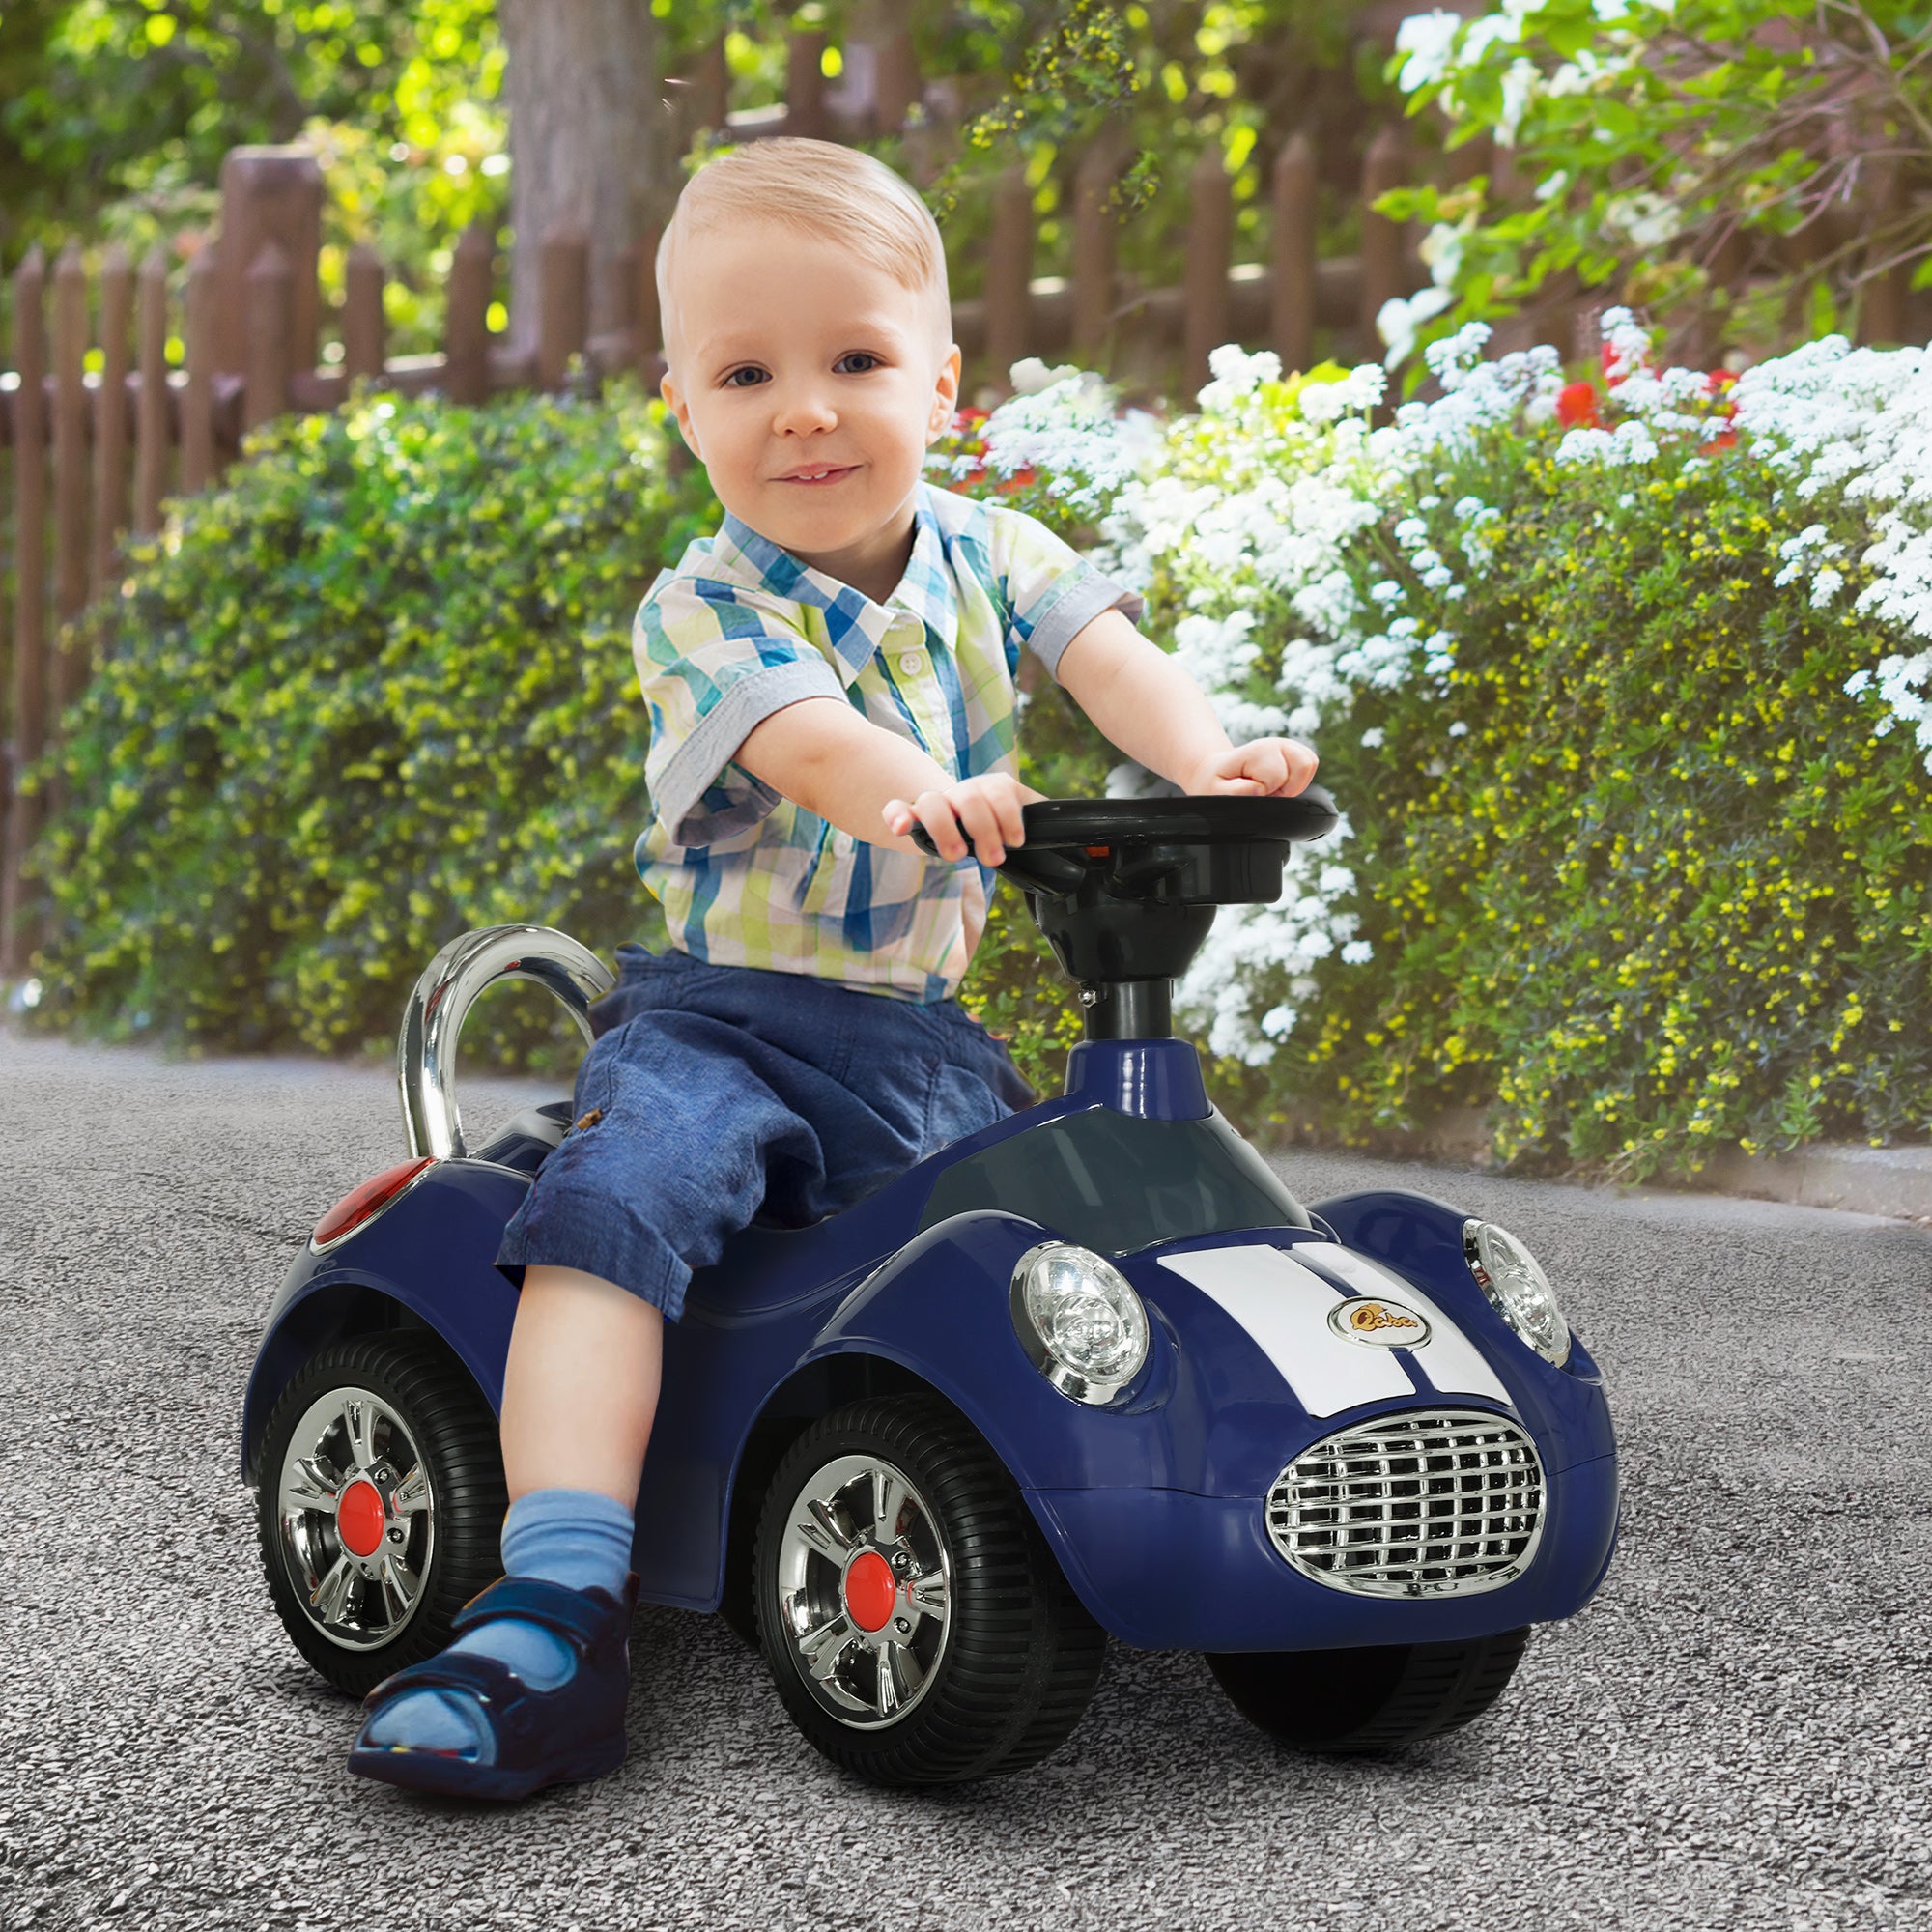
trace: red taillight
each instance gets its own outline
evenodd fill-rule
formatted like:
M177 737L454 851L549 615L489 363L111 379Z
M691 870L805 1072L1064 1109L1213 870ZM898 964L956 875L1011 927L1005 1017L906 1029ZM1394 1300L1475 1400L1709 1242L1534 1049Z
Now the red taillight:
M310 1247L319 1251L370 1220L410 1184L426 1168L434 1164L432 1156L424 1156L394 1165L367 1180L342 1198L318 1223L310 1238Z

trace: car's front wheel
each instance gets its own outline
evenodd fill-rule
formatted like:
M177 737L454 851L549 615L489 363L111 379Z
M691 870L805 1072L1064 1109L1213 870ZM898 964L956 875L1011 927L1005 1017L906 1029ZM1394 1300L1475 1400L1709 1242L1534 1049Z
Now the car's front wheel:
M264 1431L257 1507L258 1541L271 1601L296 1646L325 1678L358 1697L385 1676L446 1646L456 1611L501 1574L499 1536L507 1502L496 1418L471 1378L442 1345L426 1334L400 1332L352 1338L324 1348L298 1373L275 1406Z
M1240 1714L1260 1728L1299 1748L1312 1751L1353 1752L1397 1747L1460 1727L1488 1712L1508 1683L1531 1634L1527 1627L1463 1642L1298 1652L1208 1655L1208 1666Z
M1014 1772L1044 1758L1073 1730L1092 1696L1104 1660L1105 1634L1074 1597L1006 1469L957 1410L935 1397L908 1396L857 1403L811 1425L786 1454L768 1489L753 1559L755 1605L763 1652L786 1709L805 1735L833 1762L879 1785L938 1785Z

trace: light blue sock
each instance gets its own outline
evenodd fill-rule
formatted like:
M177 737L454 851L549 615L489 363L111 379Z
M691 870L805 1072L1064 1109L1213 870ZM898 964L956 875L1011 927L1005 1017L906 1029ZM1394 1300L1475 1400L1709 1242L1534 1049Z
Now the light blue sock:
M506 1515L499 1547L507 1577L539 1577L578 1589L601 1588L620 1598L631 1565L634 1514L601 1492L554 1489L530 1492L513 1502ZM487 1764L493 1756L488 1728L474 1700L461 1692L423 1688L397 1698L371 1720L366 1739L372 1745L458 1753ZM501 1616L471 1628L444 1652L473 1651L498 1659L534 1690L551 1690L567 1679L577 1653L567 1640L550 1630L522 1618Z

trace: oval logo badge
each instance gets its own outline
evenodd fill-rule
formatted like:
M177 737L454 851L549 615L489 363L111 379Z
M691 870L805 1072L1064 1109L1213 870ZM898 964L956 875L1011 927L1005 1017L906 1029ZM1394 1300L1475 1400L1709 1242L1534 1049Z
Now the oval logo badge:
M1328 1326L1342 1338L1375 1348L1417 1348L1427 1343L1431 1332L1426 1319L1396 1301L1378 1297L1359 1297L1339 1301L1327 1314Z

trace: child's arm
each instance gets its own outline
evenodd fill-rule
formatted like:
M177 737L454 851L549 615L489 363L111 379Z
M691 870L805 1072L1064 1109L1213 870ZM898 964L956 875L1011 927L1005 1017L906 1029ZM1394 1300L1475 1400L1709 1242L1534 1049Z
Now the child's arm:
M983 864L999 865L1008 845L1019 846L1025 838L1020 805L1043 796L1003 773L957 781L911 742L869 723L844 703L828 696L804 698L770 715L750 731L734 754L734 762L787 799L863 841L915 855L920 850L904 836L916 815L930 833L943 859L965 857L965 830Z
M1318 760L1312 749L1296 740L1269 737L1233 748L1204 693L1180 665L1139 633L1120 609L1102 611L1070 639L1055 668L1060 682L1108 741L1141 764L1195 794L1295 795L1314 778Z

